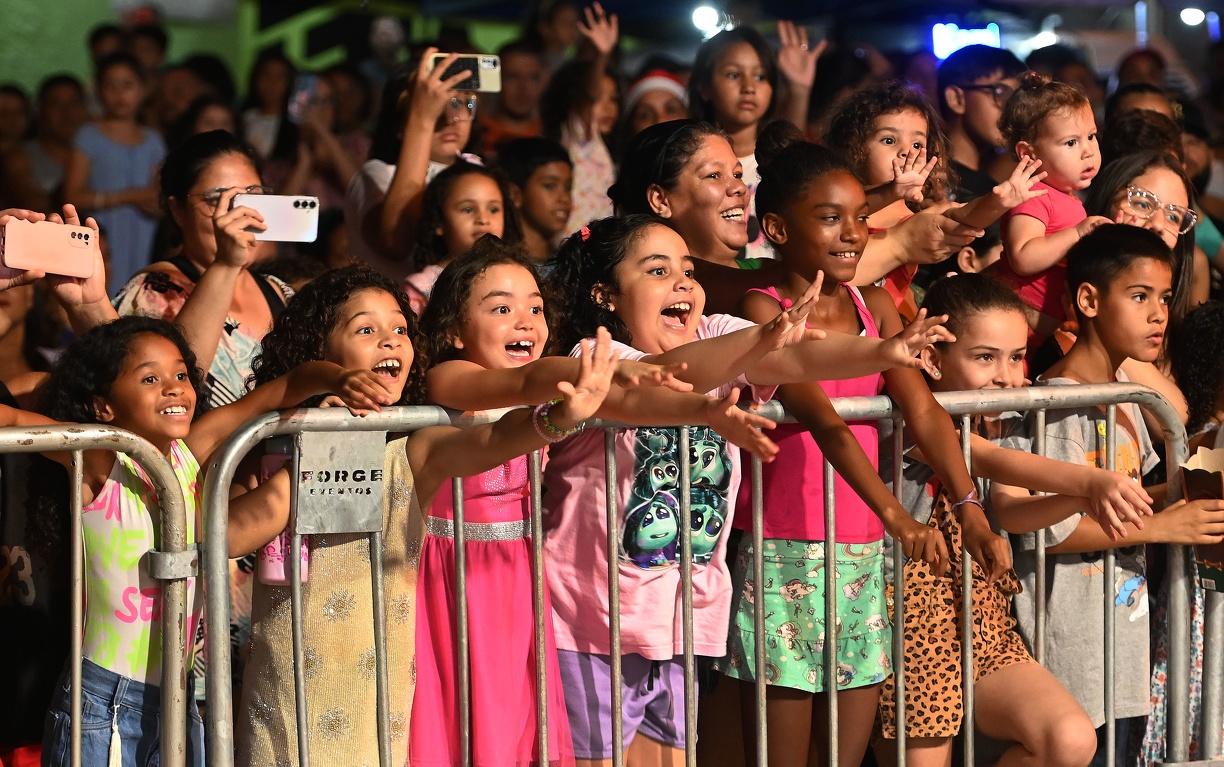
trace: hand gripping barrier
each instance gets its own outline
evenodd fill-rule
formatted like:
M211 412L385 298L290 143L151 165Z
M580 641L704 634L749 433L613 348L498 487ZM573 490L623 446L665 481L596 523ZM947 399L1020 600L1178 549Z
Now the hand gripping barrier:
M270 436L309 431L359 431L406 432L432 425L466 426L491 421L503 411L458 416L437 407L395 408L357 420L341 410L305 410L268 414L238 429L209 465L204 498L206 535L205 581L224 585L227 579L225 498L238 462L259 441ZM969 460L970 416L1008 411L1035 411L1037 453L1044 452L1045 414L1051 410L1105 406L1111 469L1118 403L1136 403L1152 413L1163 426L1169 473L1186 459L1186 434L1174 410L1153 390L1130 384L1042 387L986 392L952 392L935 396L959 425L964 455ZM1167 765L1189 765L1189 604L1191 584L1185 546L1171 546L1168 566L1169 638ZM1223 617L1220 594L1207 594L1201 752L1215 758L1220 755ZM227 767L233 763L233 734L229 655L224 651L211 658L208 668L208 764ZM470 712L462 483L453 482L455 525L461 742L465 765L470 765ZM616 536L608 536L611 690L613 743L622 744L619 553ZM838 414L844 419L893 421L894 488L900 494L904 427L900 412L887 397L834 399ZM541 502L539 453L530 458L536 654L544 653ZM681 524L681 603L686 690L694 688L691 526ZM904 560L899 547L893 547L897 595L894 619L894 663L898 700L904 700L903 629ZM1113 764L1113 596L1107 588L1102 608L1107 640L1103 650L1106 665L1107 763ZM964 732L973 731L972 621L963 623ZM546 665L538 662L536 679L539 762L548 762ZM1044 652L1045 541L1037 541L1037 636L1034 650L1039 662ZM761 677L756 682L756 746L755 763L767 764L766 687ZM761 462L750 462L754 549L762 550ZM688 429L680 425L680 519L689 519ZM387 764L385 646L378 645L380 732L382 764ZM215 626L229 623L227 589L208 588L207 620ZM685 695L686 764L696 765L696 702ZM592 422L589 427L605 427L605 476L617 477L614 423ZM836 503L832 466L825 462L825 529L833 529ZM836 568L826 567L826 625L836 625ZM830 763L837 763L837 692L828 690ZM610 531L619 526L618 487L610 480L604 489ZM294 574L295 657L301 648L300 581ZM962 609L967 616L972 610L971 566L965 553ZM899 764L905 765L904 706L897 706ZM763 602L758 599L754 619L757 635L765 634ZM964 738L964 764L976 764L973 738ZM775 420L790 420L776 402L761 411ZM826 642L826 673L834 668L834 642ZM757 668L765 668L765 642L756 642ZM308 764L308 749L299 726L301 764ZM376 601L382 592L377 565L373 561ZM1116 563L1110 553L1104 561L1108 581ZM615 748L612 762L618 767L625 763L622 749ZM754 578L763 582L763 562L757 557ZM304 717L299 678L299 717ZM376 604L376 626L382 612Z
M161 548L150 553L150 574L162 582L162 663L160 729L160 760L165 767L182 767L186 764L187 690L186 656L189 643L186 633L186 580L197 573L197 553L188 546L184 499L175 473L163 455L150 443L126 430L93 424L85 425L0 428L0 453L72 452L72 468L70 472L71 556L71 765L81 766L81 674L85 600L82 507L83 452L90 449L126 453L145 471L160 501Z

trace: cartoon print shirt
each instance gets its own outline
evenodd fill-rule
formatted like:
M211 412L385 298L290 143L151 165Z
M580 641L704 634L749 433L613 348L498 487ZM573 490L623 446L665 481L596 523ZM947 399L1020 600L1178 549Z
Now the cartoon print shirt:
M690 432L690 519L681 518L679 488L679 429L666 428L617 429L615 434L617 510L615 535L618 560L622 653L637 653L654 660L666 660L683 652L679 558L681 533L685 524L692 528L694 603L694 646L696 654L721 657L725 652L731 597L731 581L724 554L741 474L739 451L707 427L691 427ZM610 652L608 596L608 526L605 481L604 431L592 429L551 448L545 472L545 552L548 559L547 577L552 596L557 648L604 655ZM703 316L695 338L717 337L753 325L747 321L726 315ZM758 402L769 401L775 387L753 387L742 377L709 394L722 397L737 385ZM623 357L636 360L647 355L623 344L613 344Z
M160 539L160 513L153 489L143 470L125 454L117 453L112 471L95 499L83 509L83 531L85 556L86 608L83 655L94 663L121 676L151 685L161 685L162 637L162 583L150 577L148 553ZM172 444L170 461L185 496L187 541L196 542L200 466L182 440ZM187 638L195 637L199 616L198 578L187 579Z
M1111 584L1104 583L1104 552L1046 555L1046 666L1072 694L1099 727L1104 721L1104 636L1102 608L1105 587L1113 596L1116 613L1116 716L1121 717L1143 716L1149 713L1149 618L1144 546L1140 545L1116 549L1116 580ZM1046 456L1058 460L1102 468L1106 466L1105 408L1084 408L1075 410L1051 411L1047 415ZM1116 469L1138 481L1159 462L1137 405L1120 405L1117 418ZM1035 535L1012 536L1015 569L1025 588L1014 600L1018 629L1031 648L1035 639ZM1066 540L1084 517L1077 514L1044 530L1047 547ZM1072 379L1054 378L1039 383L1050 386L1074 385ZM1118 381L1127 380L1119 370Z

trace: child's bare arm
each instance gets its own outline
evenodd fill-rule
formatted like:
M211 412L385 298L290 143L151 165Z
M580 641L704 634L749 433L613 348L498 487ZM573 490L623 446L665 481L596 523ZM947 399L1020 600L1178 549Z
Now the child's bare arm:
M964 224L981 228L985 228L1000 218L1003 214L1027 201L1048 194L1046 189L1032 189L1035 184L1043 180L1047 174L1039 171L1040 161L1027 156L1016 167L1009 178L993 188L991 194L977 198L967 203L962 207L949 211L948 216Z
M1090 216L1075 227L1059 231L1047 236L1045 232L1046 225L1036 217L1019 214L1006 221L1003 232L1004 246L1012 269L1021 276L1036 275L1054 266L1065 257L1068 250L1080 239L1101 224L1110 223L1110 219L1100 216Z
M972 469L975 476L986 477L998 482L1034 491L1059 494L1077 498L1078 503L1089 508L1119 535L1127 535L1126 521L1142 529L1144 523L1142 518L1152 515L1152 498L1141 485L1122 473L1059 461L1023 451L1001 447L976 434L971 437Z
M244 492L239 488L232 490L228 508L227 542L228 556L232 558L244 556L259 549L287 527L289 520L289 507L290 479L287 469L281 469L256 487Z
M1142 529L1132 529L1124 540L1113 540L1092 518L1082 518L1073 533L1058 544L1047 549L1051 553L1059 554L1092 552L1142 543L1160 543L1190 545L1203 545L1224 542L1224 500L1203 500L1188 502L1182 500L1155 514Z
M355 413L380 410L382 405L392 405L392 396L386 384L379 376L368 370L347 370L336 364L324 361L312 361L296 367L283 376L257 387L235 402L209 411L194 422L187 440L189 447L203 466L213 450L242 424L260 415L271 411L294 407L311 397L328 393L335 394Z

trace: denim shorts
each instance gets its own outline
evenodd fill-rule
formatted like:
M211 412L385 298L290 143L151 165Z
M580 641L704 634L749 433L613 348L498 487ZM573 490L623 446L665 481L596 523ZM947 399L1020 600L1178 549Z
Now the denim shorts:
M117 725L121 748L123 767L158 767L160 763L160 720L161 692L158 686L144 684L113 673L85 659L82 664L81 701L81 765L108 765L113 723ZM70 764L71 672L67 666L59 679L51 707L48 711L43 746L43 767L66 767ZM203 724L194 700L188 695L186 754L188 767L204 767Z

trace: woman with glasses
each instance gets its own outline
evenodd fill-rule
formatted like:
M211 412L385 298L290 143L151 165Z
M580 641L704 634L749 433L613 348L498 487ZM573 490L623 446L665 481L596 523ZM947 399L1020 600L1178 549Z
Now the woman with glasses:
M438 174L461 158L480 164L480 158L461 154L470 137L477 106L475 94L454 89L457 84L476 73L463 71L444 76L459 54L450 54L431 69L430 62L437 48L426 48L416 67L389 79L384 90L369 160L361 166L347 188L344 209L353 255L398 283L424 265L412 262L426 185Z
M250 208L231 206L237 193L264 194L273 191L264 185L250 147L228 132L217 130L193 136L167 156L160 175L160 198L180 248L174 258L154 263L131 278L114 299L119 314L151 316L175 322L184 333L206 375L205 390L210 406L226 405L242 396L262 339L293 290L275 277L254 275L248 268L263 254L253 232L264 228L261 215Z
M1169 320L1171 331L1191 308L1207 300L1209 277L1206 257L1196 252L1194 230L1197 220L1194 187L1176 158L1167 153L1148 151L1122 156L1106 165L1090 187L1085 200L1085 208L1089 215L1102 215L1116 221L1148 229L1159 235L1173 250L1179 266L1174 275L1174 291Z

